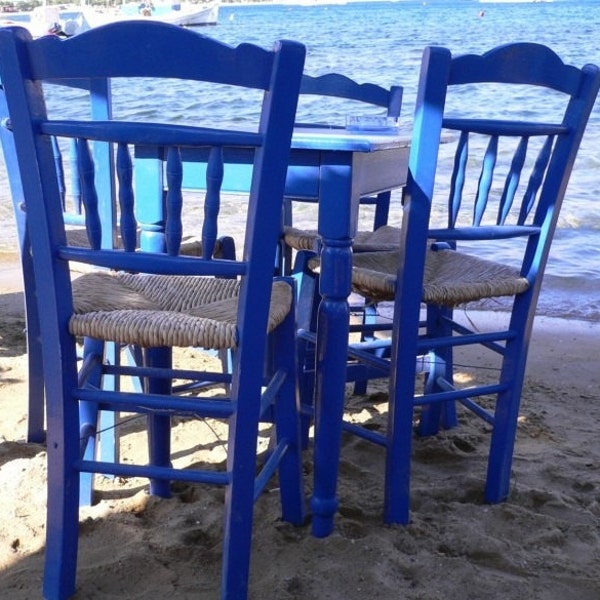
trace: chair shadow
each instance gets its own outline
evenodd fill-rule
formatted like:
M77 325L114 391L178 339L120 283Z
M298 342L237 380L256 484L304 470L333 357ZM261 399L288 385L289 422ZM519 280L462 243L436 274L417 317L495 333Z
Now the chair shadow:
M75 600L94 598L116 599L180 597L218 598L220 583L223 503L225 491L222 487L172 482L172 498L166 499L149 496L147 483L120 488L120 481L105 482L98 497L103 503L80 509L79 553ZM45 546L41 542L35 547L37 537L44 535L45 492L36 488L28 477L30 490L22 486L15 494L15 511L23 517L17 527L11 531L8 543L14 553L14 560L4 558L4 565L0 572L0 588L5 596L15 600L30 600L42 594ZM279 498L277 493L267 493L260 499L257 519L266 519L267 527L257 527L259 539L276 537L281 543L292 544L295 538L288 539L288 528L278 522ZM0 444L0 459L33 458L44 447L10 442ZM269 563L273 561L273 543L264 544L256 543L254 549L267 554ZM310 538L309 527L294 528L296 536ZM215 470L224 468L224 461L214 463ZM190 469L200 464L193 460ZM39 473L39 460L34 472ZM276 480L272 491L278 490Z
M29 443L16 441L7 441L9 440L0 442L0 468L12 460L26 459L30 459L42 452L45 452L45 446L42 444Z
M0 325L0 358L18 357L26 354L26 324L24 314L24 306L23 293L19 291L14 292L0 293L0 312L2 321Z
M118 598L167 597L169 588L172 594L178 586L175 581L188 588L195 587L197 592L209 590L207 597L217 597L220 578L220 519L217 525L212 523L212 509L208 518L191 516L192 512L201 513L199 502L206 506L206 499L197 494L180 498L179 494L168 500L153 498L144 491L132 489L126 498L110 499L111 504L120 506L106 515L96 511L80 518L80 535L76 590L72 600L95 598L114 599ZM36 541L22 539L16 534L10 542L16 558L0 571L0 585L4 596L17 600L28 600L42 596L45 546L30 552L21 545ZM171 532L161 526L150 532L156 521L170 520L173 528ZM194 578L193 569L200 572ZM158 581L164 574L165 580Z

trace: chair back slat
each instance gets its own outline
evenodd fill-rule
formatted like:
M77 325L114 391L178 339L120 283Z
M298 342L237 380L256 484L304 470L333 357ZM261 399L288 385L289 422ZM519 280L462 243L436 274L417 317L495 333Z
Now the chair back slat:
M490 136L483 160L482 168L479 179L473 214L473 223L476 227L480 225L487 206L496 164L498 151L498 136Z
M77 145L75 140L69 140L68 158L71 172L73 175L70 179L70 189L68 195L71 201L73 212L70 212L68 207L66 205L66 197L64 206L65 214L65 219L75 222L80 221L77 217L81 217L83 214L83 207L81 195L81 186L78 172ZM54 138L57 148L59 148L58 141ZM76 215L73 217L69 216L72 214Z
M215 147L210 150L207 166L206 175L206 188L204 214L204 220L202 229L203 257L210 260L212 256L218 233L217 219L219 214L220 206L220 192L224 176L224 159L222 147Z
M452 229L456 226L458 216L461 206L465 180L466 168L469 151L469 133L463 130L460 135L457 143L450 183L450 193L448 207L448 227Z
M93 249L100 249L102 240L102 225L98 209L98 196L95 184L95 168L90 149L87 139L82 138L77 138L77 147L78 171L81 183L82 193L82 197L85 207L85 221L88 238L90 245Z
M558 55L549 48L541 44L523 42L502 45L482 55L466 54L454 58L452 72L450 76L449 85L463 85L473 83L490 82L516 84L524 84L532 86L541 86L574 96L578 94L581 81L581 70L574 66L565 64ZM517 55L527 59L520 61L512 59ZM532 64L536 65L535 70L530 69ZM505 68L510 63L510 69Z
M135 251L137 244L137 223L134 211L133 172L133 166L129 150L126 144L121 143L117 145L116 162L117 177L119 182L119 192L118 196L120 213L120 234L122 241L123 249L127 252L131 252Z
M508 214L513 204L527 153L528 136L523 136L520 141L513 157L511 165L500 200L498 210L498 215L496 223L498 225L504 224Z
M54 156L55 168L56 168L59 191L62 198L63 210L65 210L66 206L65 207L66 191L64 169L63 162L62 153L56 138L52 138L52 147Z
M548 136L545 140L536 160L521 206L521 210L518 221L518 225L524 225L534 206L538 192L543 182L549 163L554 142L554 136Z
M57 81L79 80L88 81L98 78L125 77L130 76L150 78L167 77L248 87L258 89L269 89L272 72L268 63L263 60L269 51L249 44L240 44L237 48L222 42L218 53L214 52L214 39L188 32L191 36L186 39L181 37L173 31L146 31L143 21L113 23L113 28L97 27L87 33L94 36L98 49L85 65L77 58L85 51L90 38L83 39L79 36L70 38L71 44L68 48L56 44L57 38L49 36L39 39L40 43L31 51L32 79L50 82ZM209 52L216 57L212 62L179 61L175 65L170 57L186 53L201 56ZM157 59L164 47L171 47L171 52ZM126 39L122 34L123 28L128 28L130 32ZM226 66L236 65L240 70L236 73ZM138 44L132 44L131 40L139 40Z
M179 254L182 239L183 231L181 220L183 201L182 189L183 169L179 148L175 147L169 147L167 151L166 168L166 179L167 183L166 200L166 216L165 235L166 249L168 254L174 256Z

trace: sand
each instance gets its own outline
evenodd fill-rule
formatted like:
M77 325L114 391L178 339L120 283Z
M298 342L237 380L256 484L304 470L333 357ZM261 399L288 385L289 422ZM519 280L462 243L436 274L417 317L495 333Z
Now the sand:
M475 418L461 413L460 427L433 438L414 440L411 524L407 526L383 526L381 518L384 451L349 436L344 438L339 490L341 505L334 534L325 539L312 538L309 523L299 529L280 522L278 495L275 490L263 494L256 506L250 599L287 600L355 599L412 600L596 600L600 599L600 361L598 356L600 325L589 323L540 318L536 323L523 395L510 498L500 505L488 506L481 500L490 431ZM144 481L103 480L98 483L97 505L82 509L77 599L218 599L219 588L222 490L206 487L176 486L172 500L149 498ZM40 445L26 443L26 354L19 266L5 260L0 266L0 500L0 599L25 600L40 598L44 548L45 492L45 448ZM219 428L178 421L174 436L187 460L222 460ZM380 380L370 387L370 395L349 400L350 412L368 411L374 422L385 418L386 383ZM143 446L139 427L129 427L123 438L123 452L138 453ZM311 487L311 449L305 456L307 497ZM474 314L470 317L486 319L496 316Z

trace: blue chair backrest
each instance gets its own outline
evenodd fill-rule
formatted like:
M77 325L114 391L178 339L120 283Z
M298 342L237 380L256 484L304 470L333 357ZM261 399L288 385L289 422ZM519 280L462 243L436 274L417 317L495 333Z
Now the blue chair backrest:
M304 96L318 96L318 99L314 99L313 106L318 102L323 103L323 99L328 97L336 100L328 103L327 111L331 113L327 117L338 118L340 127L345 123L342 118L351 114L356 114L357 110L368 110L368 105L385 109L387 116L397 120L400 116L403 96L403 87L395 85L388 88L372 83L359 83L344 75L337 73L330 73L318 76L303 75L300 93L300 112ZM344 115L343 110L353 111ZM349 102L341 102L345 100Z
M443 109L443 134L449 137L440 147L440 157L454 154L449 184L440 191L440 196L448 193L445 207L434 200L430 237L455 245L458 241L490 240L496 245L503 239L522 238L528 246L521 272L532 282L543 271L572 168L598 89L597 67L588 65L580 69L566 64L549 48L539 44L517 43L498 47L482 55L466 55L453 58L439 48L431 51L445 54L445 79L439 81L446 89L439 94L438 114ZM479 102L478 87L498 85L500 92L492 106ZM533 110L532 94L539 94L538 111ZM528 112L526 119L522 113L522 107L527 100Z
M398 122L401 111L403 95L403 86L393 85L389 88L372 83L359 83L344 75L337 73L328 73L318 76L304 74L302 78L296 126L316 127L320 126L341 128L345 126L347 116L359 116L369 113L380 117L384 108L386 116ZM361 199L361 204L376 205L373 223L373 230L387 224L390 204L390 192L383 192L378 195ZM291 200L300 200L306 202L317 202L319 198L310 197L299 199L289 198L286 203L283 220L285 225L291 225L293 220ZM326 115L326 123L321 122L315 115Z
M243 277L242 307L249 296L255 299L253 321L241 319L240 330L246 327L264 337L273 266L279 232L283 190L304 55L303 45L282 40L272 52L246 43L235 48L188 30L156 22L122 22L100 27L65 41L51 36L35 40L22 28L8 28L0 31L0 63L27 209L36 275L53 273L53 283L44 293L60 305L63 316L71 313L68 261L74 260L107 268L143 272ZM59 91L66 82L114 82L125 78L202 81L262 91L257 112L257 125L254 131L221 130L136 120L52 119L45 113L42 83L56 83ZM153 147L164 162L170 187L165 194L168 256L134 251L136 226L135 205L144 199L136 198L132 177L133 156L139 147ZM218 231L220 187L224 169L223 154L230 147L249 153L249 162L255 166L248 205L248 217L243 261L210 260ZM177 256L181 235L181 148L201 147L210 149L203 237L206 260ZM78 164L90 249L67 246L64 230L61 190L58 184L51 138L76 139ZM120 233L125 251L102 249L103 219L97 208L101 204L90 143L113 144L116 149L116 176L119 182Z
M530 283L528 293L521 295L523 309L533 315L557 219L578 148L598 92L600 78L597 66L587 65L580 69L564 64L552 50L539 44L519 43L499 47L480 56L468 55L453 58L449 50L437 47L426 48L423 59L422 82L416 104L407 189L405 194L401 243L404 250L399 268L396 299L403 312L415 316L405 321L402 338L416 340L421 297L411 291L422 287L427 240L436 239L441 246L455 247L468 242L487 240L488 244L498 244L509 237L523 240L518 267ZM518 85L542 91L544 100L553 95L562 96L562 109L552 115L546 101L538 103L541 113L539 118L523 119ZM476 91L479 84L504 86L504 92L494 104L478 102ZM437 170L446 159L451 163L455 146L455 163L436 180ZM468 199L466 182L471 184L471 194ZM533 151L533 157L527 157L526 150ZM404 348L410 355L416 348ZM511 103L516 112L510 113ZM530 171L526 176L524 164Z

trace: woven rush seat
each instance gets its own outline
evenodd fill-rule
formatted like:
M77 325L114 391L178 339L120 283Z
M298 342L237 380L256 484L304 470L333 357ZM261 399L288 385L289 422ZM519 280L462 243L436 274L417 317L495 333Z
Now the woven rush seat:
M104 339L110 339L123 344L133 344L148 348L165 346L210 348L219 350L238 347L238 332L236 320L240 287L238 280L203 277L148 275L102 272L98 271L82 275L73 282L75 313L70 320L69 328L72 335ZM268 324L269 333L282 323L292 306L291 287L283 282L275 282L273 286Z
M399 228L387 225L378 228L374 231L359 231L353 241L353 250L356 252L371 252L393 250L399 247L400 241L400 232ZM290 226L285 226L283 237L287 245L297 250L316 250L316 245L318 238L317 230L306 230L300 229Z
M499 296L512 296L525 292L528 288L528 282L515 268L453 250L430 250L426 253L422 302L452 307L472 301ZM352 286L354 291L377 302L394 300L397 270L400 259L400 250L385 252L368 252L357 254L353 257ZM309 268L317 270L320 261L315 258L309 262Z

